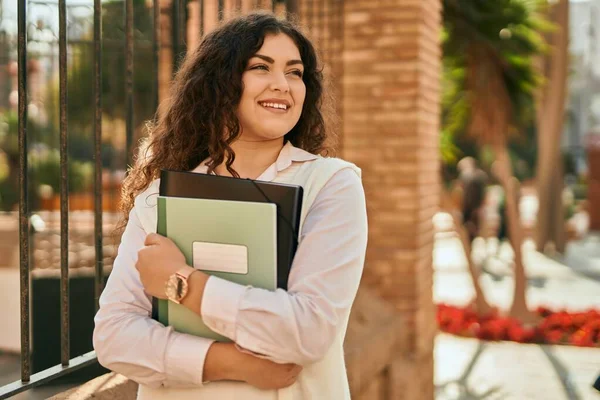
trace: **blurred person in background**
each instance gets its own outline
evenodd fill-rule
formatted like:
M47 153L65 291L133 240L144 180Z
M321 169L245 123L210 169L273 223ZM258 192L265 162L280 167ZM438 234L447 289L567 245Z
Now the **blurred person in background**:
M477 161L472 157L465 157L459 161L457 166L459 171L458 183L462 192L462 209L463 223L469 235L469 242L472 243L475 238L480 235L480 233L484 217L484 207L486 188L488 180L487 174L477 166Z

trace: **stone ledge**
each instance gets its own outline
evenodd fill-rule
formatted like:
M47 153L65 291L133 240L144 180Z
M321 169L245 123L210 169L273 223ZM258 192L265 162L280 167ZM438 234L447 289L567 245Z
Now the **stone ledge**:
M359 290L354 304L344 345L346 364L352 397L358 397L368 390L369 386L397 360L405 357L408 353L408 329L404 326L403 319L393 306L375 294L372 290L362 286ZM386 386L389 382L381 382Z
M114 373L109 373L96 378L80 386L54 396L48 400L86 400L90 399L101 400L123 400L136 399L138 384L121 375Z

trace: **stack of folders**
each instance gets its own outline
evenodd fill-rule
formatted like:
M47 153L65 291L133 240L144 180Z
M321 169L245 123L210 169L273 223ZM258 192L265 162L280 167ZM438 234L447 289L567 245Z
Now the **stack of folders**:
M177 245L184 255L188 264L208 274L237 283L270 290L278 288L287 289L287 282L297 244L303 190L300 186L225 177L197 173L162 170L158 201L158 218L157 233L170 238ZM153 317L166 326L172 326L176 331L222 341L230 340L209 329L198 315L181 305L165 300L153 299Z

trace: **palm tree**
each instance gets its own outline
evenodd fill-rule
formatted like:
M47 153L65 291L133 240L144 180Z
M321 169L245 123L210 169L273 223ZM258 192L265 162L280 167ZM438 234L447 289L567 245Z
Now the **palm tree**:
M543 52L546 45L542 33L548 26L538 13L541 2L537 0L444 0L444 24L445 28L444 47L445 66L453 69L456 80L453 88L444 94L444 127L456 133L463 131L470 135L481 145L490 146L494 151L496 158L493 171L506 192L506 207L509 237L515 256L515 282L513 302L510 311L510 315L526 323L535 321L537 316L528 309L526 299L526 279L521 250L523 235L518 208L518 182L514 177L507 148L511 135L518 135L533 117L535 89L542 83L534 64L534 57ZM475 269L470 266L473 281L476 286L476 295L483 296L478 287ZM476 303L487 305L484 299L476 299Z
M549 242L553 243L558 252L564 252L566 238L562 198L563 180L563 164L560 149L560 138L563 131L565 115L565 104L569 55L568 47L569 35L569 0L555 0L556 4L544 10L556 28L547 34L547 41L552 47L552 51L546 55L539 58L539 67L547 83L539 90L536 110L537 144L539 150L536 171L536 180L539 203L535 240L538 251L542 251Z

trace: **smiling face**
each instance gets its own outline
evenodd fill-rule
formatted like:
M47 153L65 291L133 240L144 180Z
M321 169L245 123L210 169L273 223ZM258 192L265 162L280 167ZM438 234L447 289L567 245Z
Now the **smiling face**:
M306 93L306 87L303 81L302 76L304 71L299 51L293 40L285 34L266 35L262 47L249 60L242 77L243 91L237 111L237 115L242 129L241 139L245 141L266 141L280 139L296 125L300 117Z

